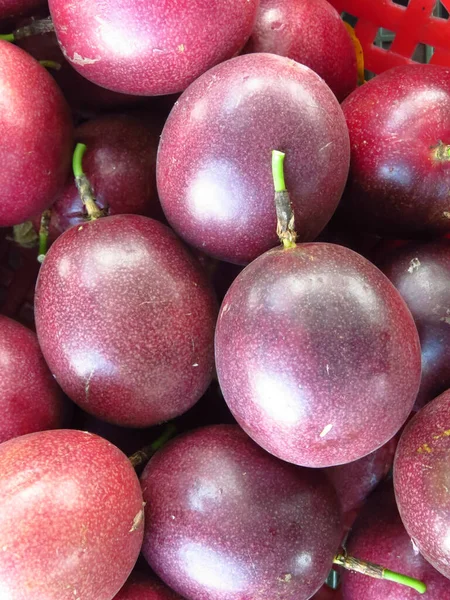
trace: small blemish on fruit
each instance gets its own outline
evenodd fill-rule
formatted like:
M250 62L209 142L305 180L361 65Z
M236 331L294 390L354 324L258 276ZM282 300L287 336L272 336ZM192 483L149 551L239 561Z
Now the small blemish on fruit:
M293 574L287 573L283 575L282 576L277 578L279 582L288 583L292 580L292 575Z
M142 522L144 517L144 512L143 508L141 508L134 518L132 526L130 530L129 531L130 533L135 531L138 529Z
M450 219L450 212L446 211L444 211L443 214L444 218Z
M185 51L185 46L184 44L180 44L178 47L178 51L182 53L183 52Z
M417 452L420 454L427 453L429 454L433 452L429 445L425 443L417 449Z
M410 264L408 268L408 272L411 273L415 272L416 271L420 268L421 264L419 259L417 258L413 258L410 262Z
M333 424L329 424L327 425L326 425L320 434L321 439L322 438L326 436L331 430L333 428Z

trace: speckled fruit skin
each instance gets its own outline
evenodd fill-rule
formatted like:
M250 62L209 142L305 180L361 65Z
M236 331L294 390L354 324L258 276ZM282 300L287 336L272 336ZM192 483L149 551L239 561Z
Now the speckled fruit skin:
M52 376L41 353L36 336L33 332L22 325L4 316L0 315L0 425L0 443L12 438L37 431L62 427L65 414L63 403L62 393Z
M312 597L312 600L342 600L342 595L340 589L336 590L333 590L329 587L325 585Z
M189 87L174 106L164 128L158 153L157 178L160 200L167 218L176 231L190 244L219 259L243 265L277 244L275 210L271 169L271 153L274 148L286 153L285 166L286 180L293 204L300 241L311 241L318 235L333 214L344 188L349 166L349 149L348 134L340 106L331 91L312 70L284 57L261 53L237 57L210 70Z
M341 503L342 511L345 516L346 525L350 526L359 509L369 495L375 488L388 474L393 464L398 438L394 437L377 450L356 461L326 469L327 475L333 484L336 490Z
M393 250L378 261L379 266L397 288L409 307L419 332L422 351L422 377L420 389L415 405L416 411L450 387L450 365L448 359L450 352L450 240L443 239L432 243L410 243L398 249Z
M341 205L347 224L383 235L410 237L424 234L434 235L450 231L449 207L450 169L450 155L440 159L436 155L439 143L450 144L450 68L438 66L414 64L391 69L354 91L342 105L350 133L351 149L351 162L349 182Z
M412 318L401 296L385 276L363 257L341 246L322 243L309 243L287 250L279 248L267 252L244 269L231 286L222 304L216 330L216 368L224 398L237 421L258 444L283 460L309 467L326 467L354 461L374 451L393 437L406 420L412 408L420 383L420 349L418 335Z
M450 579L450 545L449 541L450 517L450 390L439 396L417 413L405 429L399 443L394 464L394 481L396 497L401 517L407 531L418 547L422 555L439 571Z
M58 382L69 397L83 409L101 419L125 426L146 427L172 418L186 411L199 399L211 381L214 366L213 349L214 326L217 313L213 291L201 268L169 228L150 218L134 215L115 215L70 229L56 240L46 257L38 278L35 299L36 328L43 354Z
M285 56L307 66L321 76L332 90L341 103L357 86L356 52L352 41L338 12L325 0L261 0L256 22L251 36L245 48L246 52L263 52Z
M88 79L101 86L119 92L140 95L159 95L180 92L199 76L213 66L233 56L242 49L254 26L259 0L222 0L218 3L207 0L179 0L173 3L162 0L143 0L131 3L120 0L105 0L100 4L85 0L69 3L65 0L50 0L49 5L59 42L64 53L75 69Z
M86 144L87 150L83 160L83 169L91 184L98 206L102 209L107 208L107 214L140 214L155 218L164 218L156 189L156 155L159 138L156 126L153 131L148 124L134 117L123 114L105 116L83 123L75 132L75 141ZM86 220L86 212L81 201L72 175L68 180L62 194L52 207L50 226L50 237L53 242L62 232L72 226L84 224Z
M138 557L143 537L142 495L137 477L127 457L111 444L98 436L73 430L54 430L29 434L4 443L0 447L0 529L2 533L2 550L0 564L0 597L11 600L110 600L124 584Z
M59 89L51 77L41 65L19 48L8 42L0 41L0 86L2 90L2 109L0 113L0 126L3 142L0 148L0 187L2 194L0 205L0 227L15 225L27 220L47 208L55 199L56 194L62 189L69 171L72 148L72 125L69 109Z
M7 18L20 16L26 14L30 14L36 9L43 7L47 4L46 0L0 0L0 19L5 19Z
M114 598L114 600L183 600L180 596L155 578L150 576L145 573L138 572L134 572L121 590Z
M412 589L387 581L383 581L347 571L341 570L343 599L348 600L415 600L422 597L426 600L450 600L450 588L449 581L435 570L420 554L404 528L399 515L391 482L386 482L371 497L358 518L347 542L348 554L373 563L382 565L386 568L418 579L427 585L427 592L422 596Z
M298 468L275 459L252 442L237 425L222 425L203 428L179 437L167 445L153 457L141 476L146 515L143 553L153 570L172 588L189 600L264 600L279 598L286 600L306 600L318 589L326 578L339 543L341 532L338 503L334 490L321 472Z

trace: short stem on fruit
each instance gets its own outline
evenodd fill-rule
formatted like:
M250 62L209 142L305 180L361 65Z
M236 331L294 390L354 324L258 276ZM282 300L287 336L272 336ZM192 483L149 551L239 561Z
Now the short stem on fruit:
M411 588L422 594L426 592L427 588L426 584L421 581L403 574L397 573L389 570L379 565L364 561L348 556L345 554L338 554L334 559L333 563L340 566L345 569L363 574L370 577L392 581Z
M49 33L54 32L54 26L51 17L48 18L36 20L26 25L15 30L12 35L15 41L31 36L45 34Z
M61 64L55 61L49 60L40 60L39 63L44 67L48 69L53 69L59 71L61 68Z
M445 161L450 161L450 145L444 144L440 139L438 143L434 148L433 146L434 156L435 160L444 162Z
M49 227L51 215L51 210L47 208L42 214L40 223L39 236L39 247L38 262L42 263L44 261L47 251L48 247Z
M9 33L11 34L0 34L0 40L11 42L13 42L15 41L15 37L13 33Z
M168 441L176 434L177 430L176 426L172 423L169 423L164 430L160 436L151 444L146 446L129 457L129 459L133 467L136 468L141 465L148 462L153 455Z
M285 249L295 248L297 235L295 229L295 221L293 209L290 201L290 197L285 185L284 170L284 163L285 153L276 150L272 150L272 171L275 194L275 201L277 216L277 234Z
M82 163L84 155L87 149L85 144L77 143L73 156L72 166L75 179L75 183L90 220L95 220L103 216L102 212L96 204L94 194L90 183L83 170Z

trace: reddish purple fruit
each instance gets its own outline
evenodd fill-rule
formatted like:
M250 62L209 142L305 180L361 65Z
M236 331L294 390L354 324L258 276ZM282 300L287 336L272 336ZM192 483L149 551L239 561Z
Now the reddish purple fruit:
M450 362L448 358L450 354L450 240L444 239L431 243L411 243L390 252L379 261L379 266L397 288L409 307L418 328L422 351L422 377L420 389L415 406L417 410L450 387Z
M21 16L26 14L30 14L39 9L46 6L47 2L46 0L0 0L0 19L4 19L8 18Z
M347 543L347 553L363 560L382 565L386 568L420 580L426 584L427 590L423 597L427 600L450 600L450 582L440 574L423 558L405 530L399 516L391 483L389 482L374 493L358 518ZM416 600L421 597L416 591L398 584L369 577L365 577L360 574L342 570L342 591L344 600Z
M214 366L213 341L216 312L216 303L211 286L201 268L170 229L156 221L138 215L118 215L100 219L68 230L53 244L40 270L35 296L36 327L42 351L55 377L68 396L83 409L101 419L124 426L145 427L168 420L188 410L202 395L211 381Z
M191 245L222 260L244 265L277 244L276 223L271 166L271 153L274 148L286 152L285 171L298 226L299 240L310 241L317 236L331 217L339 201L347 178L349 159L348 133L340 106L329 89L319 77L309 69L287 58L266 54L252 54L241 56L215 67L192 84L176 104L165 125L159 149L157 169L158 190L165 215L176 231Z
M341 246L322 243L310 243L286 250L279 248L269 251L250 264L235 280L223 301L216 330L216 367L224 398L239 424L258 444L283 460L308 467L326 467L354 461L374 451L393 437L406 420L412 408L420 382L420 345L413 319L399 293L384 275L363 257Z
M135 571L131 576L127 582L120 591L114 598L114 600L183 600L180 596L155 578L143 573Z
M75 131L75 141L88 145L83 161L83 169L92 186L97 205L109 215L120 214L140 214L155 218L164 218L156 189L156 155L159 138L157 129L141 119L126 115L112 115L103 117L84 123ZM87 214L75 185L74 178L70 177L61 195L52 207L50 226L50 238L53 242L59 235L72 226L86 223Z
M320 471L301 469L278 460L265 452L255 444L236 426L211 426L183 435L171 442L154 456L143 472L141 480L146 509L146 526L143 552L151 567L167 584L188 600L257 600L261 599L306 600L322 585L326 578L341 538L341 526L337 499L331 485Z
M354 91L344 103L343 108L350 134L351 148L351 163L349 180L342 204L342 212L346 221L354 227L384 235L407 237L422 235L435 235L450 231L450 207L448 191L450 183L450 68L438 66L412 64L388 70Z
M363 457L356 461L326 469L327 475L332 482L338 494L341 504L342 512L346 517L346 525L350 525L356 515L358 510L363 504L366 499L375 488L388 474L393 464L396 447L398 442L397 437L394 437L384 445L374 452Z
M357 86L357 76L356 53L352 40L338 12L325 0L261 0L255 26L245 51L270 53L288 57L310 68L323 78L341 103Z
M0 590L2 598L10 600L72 600L110 600L124 584L138 557L143 537L143 511L142 496L137 477L128 459L110 443L92 434L70 430L55 430L31 434L0 444L0 523L1 537Z
M64 418L64 409L62 393L52 376L44 360L35 334L22 325L6 317L0 315L0 411L1 415L0 424L0 443L18 436L46 429L54 429L62 426Z
M403 524L423 556L439 571L450 579L450 394L448 390L421 409L406 427L399 442L394 465L394 479L396 498Z
M2 109L0 113L0 130L4 141L0 150L0 187L2 195L0 206L0 227L15 225L27 220L46 209L53 201L62 188L68 174L72 150L72 126L69 108L55 82L42 66L25 52L8 42L0 41L0 87L2 91Z
M50 0L49 4L58 39L65 56L82 75L98 85L118 92L140 95L159 95L180 92L199 76L213 66L233 56L241 50L251 33L255 21L259 0L224 0L219 3L206 0L182 0L175 3L162 0L143 0L139 2L125 3L120 0L107 0L101 3L93 3L89 0L78 0L75 5L62 0Z
M312 600L342 600L342 595L340 589L334 590L329 587L325 585L312 597Z

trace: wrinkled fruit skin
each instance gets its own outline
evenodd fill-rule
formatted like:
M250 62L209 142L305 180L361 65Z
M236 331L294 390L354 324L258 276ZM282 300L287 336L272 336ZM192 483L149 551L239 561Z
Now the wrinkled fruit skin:
M3 19L20 16L31 13L35 10L43 7L47 4L46 0L0 0L0 19Z
M0 415L0 443L18 436L46 429L62 427L65 415L62 393L52 376L45 362L39 347L36 335L24 326L0 314Z
M75 69L88 79L98 85L122 93L141 95L165 95L182 91L199 76L213 66L233 56L241 50L251 33L255 21L259 0L225 0L218 3L207 0L182 0L175 3L161 0L143 0L139 2L127 3L116 0L107 0L101 3L93 3L89 0L78 0L75 5L62 0L50 0L49 5L59 42L66 57Z
M97 205L109 215L120 214L139 214L159 219L164 218L156 189L156 155L159 138L156 128L152 131L149 125L139 119L126 115L110 115L89 121L78 127L75 133L75 141L86 144L87 150L83 160L83 169L91 184ZM52 207L49 235L52 241L71 226L84 224L88 218L74 182L74 178L70 176L61 195Z
M399 291L406 302L413 316L419 333L422 352L422 377L420 389L415 405L416 411L450 387L450 365L448 358L450 351L450 240L443 239L432 243L410 243L387 254L378 264Z
M261 0L255 26L245 49L248 52L262 52L276 54L290 58L310 68L323 78L341 103L357 86L356 52L352 41L338 12L325 0Z
M188 600L264 600L281 597L285 600L306 600L321 586L327 575L340 540L341 528L337 498L331 485L320 471L300 469L277 460L258 447L236 425L206 427L178 437L154 456L143 472L141 481L146 509L146 527L143 552L153 570L170 586Z
M354 461L375 450L392 438L406 420L412 408L420 382L420 349L418 335L412 318L402 298L385 276L367 260L350 250L333 244L312 243L298 245L291 250L274 249L259 257L238 276L225 297L219 315L216 332L216 367L223 395L237 422L258 444L283 460L309 467L325 467Z
M388 569L405 574L424 582L427 586L427 590L423 597L429 600L450 600L450 588L449 581L434 569L421 555L412 542L400 519L391 482L385 482L371 497L358 518L347 542L348 555L383 566ZM418 600L419 594L413 589L387 581L372 578L341 569L343 599L348 600Z
M450 217L448 191L450 184L450 156L444 146L450 142L450 68L432 65L414 64L391 69L370 81L353 92L342 105L349 129L351 145L351 161L349 181L341 206L347 225L383 235L409 238L418 235L437 235L450 231Z
M50 248L39 274L35 299L36 329L43 354L58 382L70 398L84 410L103 420L128 427L145 427L168 420L188 410L202 395L211 381L214 366L213 347L214 328L217 312L213 291L201 268L169 228L151 219L135 215L118 215L104 218L67 230Z
M399 443L394 464L394 478L395 492L401 518L406 529L421 553L432 565L446 577L450 579L450 546L449 542L450 520L450 433L450 391L447 391L425 406L410 422L405 429Z
M101 438L87 433L70 430L55 430L31 434L0 444L0 527L2 534L2 551L0 565L0 592L3 599L14 600L110 600L124 584L138 557L143 534L142 497L137 477L127 457L112 445Z
M69 171L73 143L70 111L59 89L51 77L41 65L19 48L8 42L0 41L0 86L2 90L2 109L0 113L0 128L4 141L0 150L0 161L2 165L0 172L0 187L2 194L0 205L0 228L18 224L31 218L49 207L64 184Z
M181 597L155 578L143 573L137 571L132 574L127 582L117 595L114 598L114 600L183 600Z
M332 216L343 191L348 172L349 158L348 133L340 106L330 90L318 76L306 67L286 58L268 54L250 54L235 58L216 67L198 79L179 99L166 122L160 142L157 165L157 181L161 203L167 219L182 238L195 247L219 259L239 264L246 264L278 243L276 232L276 215L271 168L271 151L277 149L286 153L285 165L286 183L293 205L300 241L311 241L317 236Z

